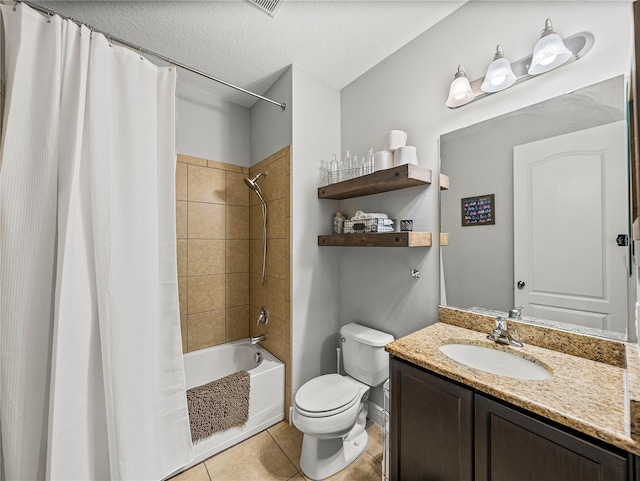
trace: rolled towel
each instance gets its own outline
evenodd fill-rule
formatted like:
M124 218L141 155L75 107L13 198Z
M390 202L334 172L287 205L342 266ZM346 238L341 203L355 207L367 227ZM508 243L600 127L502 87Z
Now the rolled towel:
M394 232L394 228L390 226L381 226L383 227L378 227L377 231L378 233L387 232Z
M383 213L365 213L361 211L357 211L351 220L355 221L358 220L375 219L373 218L380 219L384 219L388 218L388 215Z

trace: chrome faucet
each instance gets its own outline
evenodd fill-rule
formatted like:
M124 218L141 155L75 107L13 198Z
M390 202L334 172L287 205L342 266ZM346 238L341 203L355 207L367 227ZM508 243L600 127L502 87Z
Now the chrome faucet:
M496 326L492 333L487 336L487 339L491 340L499 344L512 346L513 347L523 347L522 343L514 338L508 330L508 326L506 318L500 316L496 318Z
M259 343L257 342L265 341L266 339L266 334L262 334L257 336L251 337L250 341L252 345Z

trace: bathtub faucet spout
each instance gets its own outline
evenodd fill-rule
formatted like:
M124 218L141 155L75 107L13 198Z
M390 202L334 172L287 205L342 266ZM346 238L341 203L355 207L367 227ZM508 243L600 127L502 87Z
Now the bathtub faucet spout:
M251 337L251 345L259 343L257 342L265 341L266 339L266 334L262 334L258 336Z

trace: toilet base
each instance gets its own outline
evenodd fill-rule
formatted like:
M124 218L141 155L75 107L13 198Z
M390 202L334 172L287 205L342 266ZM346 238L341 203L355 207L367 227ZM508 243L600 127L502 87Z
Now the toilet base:
M303 438L302 450L300 462L300 466L305 475L315 481L324 479L338 472L346 467L356 459L366 448L368 441L368 434L365 429L361 432L352 438L352 433L344 437L333 438L329 439L322 439L309 435L305 434Z

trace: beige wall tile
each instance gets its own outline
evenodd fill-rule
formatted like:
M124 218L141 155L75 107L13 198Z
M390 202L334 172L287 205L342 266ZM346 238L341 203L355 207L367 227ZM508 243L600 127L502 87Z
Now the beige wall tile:
M287 320L290 318L289 313L289 304L286 300L286 292L288 289L288 285L284 280L268 277L266 282L267 286L266 298L267 306L272 314L280 319Z
M285 197L289 194L290 188L290 176L288 175L289 167L288 157L283 157L269 165L269 178L268 176L269 188L267 201L273 200Z
M245 173L247 176L250 170L246 167L241 166L212 160L208 160L208 167L213 168L222 169L226 171Z
M265 285L261 285L261 275L252 273L250 275L250 305L258 308L266 304L266 280Z
M264 171L269 164L273 162L276 158L275 154L273 154L250 167L250 174L253 178L258 172Z
M226 275L226 307L240 306L249 304L249 273L233 273Z
M226 196L226 174L224 170L215 169L193 165L188 165L188 200L198 202L215 203L224 204Z
M180 315L187 315L188 297L188 278L184 277L180 277L182 278L178 278L179 300L179 305Z
M176 236L178 239L183 238L187 238L188 231L187 226L187 202L183 201L176 201Z
M188 164L180 162L177 162L176 167L176 174L175 172L176 180L176 200L187 201L187 174Z
M249 260L249 240L234 240L225 242L226 246L225 267L227 273L248 272L250 267Z
M267 238L286 238L289 232L289 209L288 198L283 198L281 199L274 200L268 203L268 211L269 213L267 227ZM253 232L253 225L252 227L252 234Z
M205 348L224 343L225 341L225 309L221 309L212 311L188 315L188 345L189 351L192 351Z
M263 215L261 205L252 205L250 208L250 221L249 228L250 226L249 237L251 239L263 239ZM272 214L271 210L268 210L267 217L267 223L272 222Z
M224 274L225 270L225 240L190 239L188 242L188 276L197 276L219 274Z
M249 207L243 206L226 206L226 239L249 239Z
M284 362L286 358L284 321L273 315L273 312L270 317L270 321L266 328L267 340L261 343L266 349L283 362Z
M226 220L225 206L220 204L210 204L204 203L188 202L188 237L191 239L197 238L216 239L225 239L225 218Z
M226 172L226 204L228 205L249 206L249 198L250 194L255 196L244 182L244 178L248 177L248 174L232 172Z
M177 158L178 162L181 162L189 164L204 166L205 166L206 168L208 160L200 158L186 155L178 154Z
M262 270L263 247L263 243L262 239L250 239L250 272L258 274L261 274ZM267 246L268 250L270 251L270 245Z
M289 267L289 257L286 251L286 246L287 244L286 239L268 239L268 250L266 268L267 275L271 277L282 279L286 279L286 274Z
M249 337L249 305L232 307L226 309L226 342L229 342Z
M222 309L225 307L225 275L213 275L209 276L188 277L188 314Z
M177 272L178 277L183 277L187 276L187 239L177 239Z

